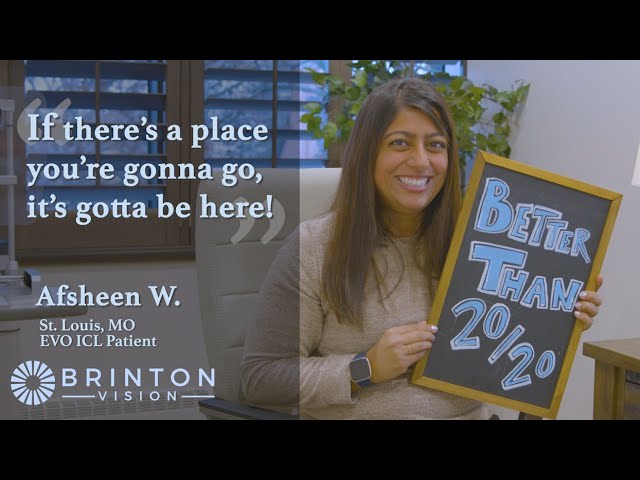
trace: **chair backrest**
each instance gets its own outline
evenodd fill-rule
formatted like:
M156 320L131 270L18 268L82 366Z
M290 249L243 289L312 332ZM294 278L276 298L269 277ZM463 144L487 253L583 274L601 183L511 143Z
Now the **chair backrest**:
M323 169L258 169L263 179L260 183L242 180L233 188L224 187L216 180L201 182L198 190L195 242L197 276L203 332L210 366L215 369L216 379L214 392L217 398L233 401L243 401L240 377L240 369L247 323L257 312L260 287L277 252L285 239L297 226L299 222L328 212L336 190L341 170L333 168ZM250 202L263 202L268 194L273 195L274 219L240 219L202 218L202 196L219 206L225 202L235 203L241 197ZM279 205L285 210L285 222L277 234L271 238L278 226L276 221Z

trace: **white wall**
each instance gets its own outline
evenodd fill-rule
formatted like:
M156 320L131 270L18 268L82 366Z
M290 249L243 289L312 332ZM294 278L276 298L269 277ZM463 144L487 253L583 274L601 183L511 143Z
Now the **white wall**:
M640 337L640 318L635 310L640 293L637 271L640 267L637 249L640 244L640 189L631 186L631 178L640 138L640 61L468 61L468 75L476 83L489 83L499 88L508 88L515 80L522 79L531 84L529 95L512 137L512 158L563 175L621 193L624 197L602 271L606 282L601 290L604 304L594 326L583 335L583 340L592 340ZM582 356L582 342L579 347L558 417L562 419L592 419L593 395L593 359Z

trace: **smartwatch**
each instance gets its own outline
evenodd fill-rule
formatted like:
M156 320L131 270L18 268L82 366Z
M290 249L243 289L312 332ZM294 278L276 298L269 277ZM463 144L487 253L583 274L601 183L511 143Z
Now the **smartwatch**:
M353 358L349 365L351 379L361 387L366 387L372 385L371 378L371 367L368 359L365 353L360 353Z

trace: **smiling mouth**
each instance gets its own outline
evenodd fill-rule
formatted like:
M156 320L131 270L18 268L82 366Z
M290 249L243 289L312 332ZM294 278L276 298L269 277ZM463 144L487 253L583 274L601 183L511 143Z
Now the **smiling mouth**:
M403 184L410 187L418 187L416 188L425 187L429 183L432 177L413 177L401 176L396 178Z

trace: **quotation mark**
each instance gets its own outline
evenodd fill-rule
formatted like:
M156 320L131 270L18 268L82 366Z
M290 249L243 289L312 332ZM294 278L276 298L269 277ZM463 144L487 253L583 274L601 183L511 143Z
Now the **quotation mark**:
M17 123L17 130L20 137L26 144L30 145L37 142L27 140L31 137L30 124L31 121L28 115L35 113L41 107L42 103L41 99L37 98L30 103L22 112L19 117ZM51 129L51 136L60 147L68 142L64 133L62 117L65 112L71 105L71 100L67 98L56 107L54 111L59 117L53 120L53 125ZM38 138L42 138L43 132L39 127L36 133Z
M261 242L264 246L273 239L281 230L284 225L286 215L283 207L279 201L274 197L273 199L272 210L273 215L270 220L270 224L268 230L261 238ZM239 218L240 225L237 231L231 238L231 243L236 244L246 237L253 227L255 223L255 219L248 215L247 218ZM240 197L235 200L236 204L247 201L244 197Z

